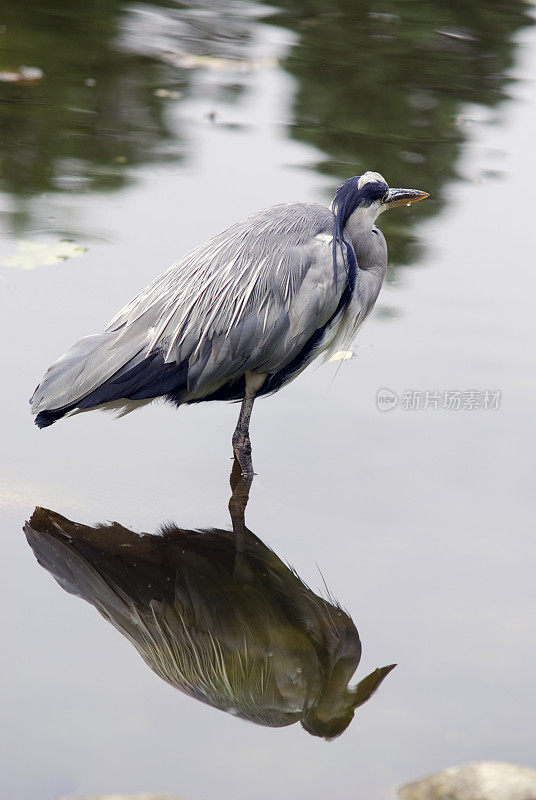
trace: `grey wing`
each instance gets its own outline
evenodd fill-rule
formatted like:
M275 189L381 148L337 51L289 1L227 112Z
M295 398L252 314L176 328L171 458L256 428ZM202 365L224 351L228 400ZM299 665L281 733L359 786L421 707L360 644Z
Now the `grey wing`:
M346 272L342 258L337 259L336 277L334 273L332 247L333 216L327 208L313 204L288 204L262 211L221 234L190 254L155 281L111 321L109 330L124 325L126 330L143 322L143 327L152 329L148 351L160 350L166 363L188 363L187 395L204 394L216 385L233 379L247 370L273 372L281 369L291 362L318 328L323 327L334 314L346 283Z
M112 319L104 333L78 342L62 359L71 374L48 374L36 392L32 406L34 413L46 409L66 407L85 397L97 387L133 369L148 359L157 357L162 366L181 365L184 378L181 401L201 398L250 370L272 373L280 370L293 361L313 335L334 316L347 281L344 259L339 255L334 269L332 244L333 214L321 205L295 203L278 206L260 212L220 234L194 250L156 279ZM143 370L136 385L138 398L164 394L163 384L153 369L147 371L147 379L154 384L140 388ZM99 401L116 399L101 393Z

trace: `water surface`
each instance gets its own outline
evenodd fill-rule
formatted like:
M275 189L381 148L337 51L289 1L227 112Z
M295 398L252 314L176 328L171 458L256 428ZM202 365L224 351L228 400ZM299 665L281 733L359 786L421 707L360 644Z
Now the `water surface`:
M82 797L99 793L157 791L193 798L348 797L389 798L397 785L450 764L486 758L533 764L535 747L530 702L535 664L532 518L534 383L534 275L530 254L534 163L536 39L530 7L522 3L360 3L305 3L172 4L9 3L4 11L0 70L28 65L44 72L36 83L0 83L0 261L17 253L18 242L45 246L70 238L87 251L63 263L26 269L1 266L4 377L1 488L4 599L2 790L6 797ZM374 313L355 344L355 359L308 371L277 397L257 403L252 425L256 471L247 514L247 525L318 594L328 587L358 628L363 650L356 681L384 664L399 664L338 740L330 743L308 736L297 724L276 730L239 720L183 695L154 675L125 640L88 605L66 594L36 562L21 529L37 505L87 525L116 520L129 529L153 532L167 520L184 529L228 528L230 440L238 408L221 404L180 409L153 405L119 421L102 414L81 415L39 433L32 424L26 402L46 366L82 334L99 330L123 303L190 247L258 208L293 199L328 202L341 179L375 168L393 185L415 186L433 194L425 204L395 210L381 222L389 241L392 267ZM500 408L377 411L377 390L426 394L464 392L500 392Z

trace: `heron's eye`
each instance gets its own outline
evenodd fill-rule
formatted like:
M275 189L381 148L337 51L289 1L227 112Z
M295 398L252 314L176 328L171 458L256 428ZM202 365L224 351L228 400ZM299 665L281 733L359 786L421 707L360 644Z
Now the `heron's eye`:
M389 190L387 190L383 196L382 198L382 202L387 202L389 195Z

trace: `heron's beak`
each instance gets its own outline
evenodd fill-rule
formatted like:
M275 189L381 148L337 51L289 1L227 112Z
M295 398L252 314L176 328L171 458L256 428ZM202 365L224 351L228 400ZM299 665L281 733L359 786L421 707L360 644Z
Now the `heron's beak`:
M396 206L403 205L410 205L410 204L429 197L429 193L414 189L399 188L395 189L390 189L387 199L383 202L386 209L390 209Z
M377 668L365 678L361 680L357 686L351 691L353 695L353 700L352 704L355 709L365 703L374 693L378 688L385 678L397 665L392 664L381 668Z

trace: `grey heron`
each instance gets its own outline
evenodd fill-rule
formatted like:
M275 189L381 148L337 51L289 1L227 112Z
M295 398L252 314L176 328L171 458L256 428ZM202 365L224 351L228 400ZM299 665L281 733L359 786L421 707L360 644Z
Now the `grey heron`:
M161 396L178 405L214 400L241 401L241 409L232 442L234 454L245 476L253 475L249 423L255 398L276 392L303 371L321 353L329 354L350 342L374 306L386 273L387 249L384 236L375 225L378 215L389 208L427 198L428 193L413 189L390 189L381 174L369 171L345 181L337 191L330 209L319 204L301 202L282 204L256 213L194 249L152 282L112 318L104 332L82 338L48 369L30 401L39 428L49 426L65 415L100 408L118 410L122 415Z

